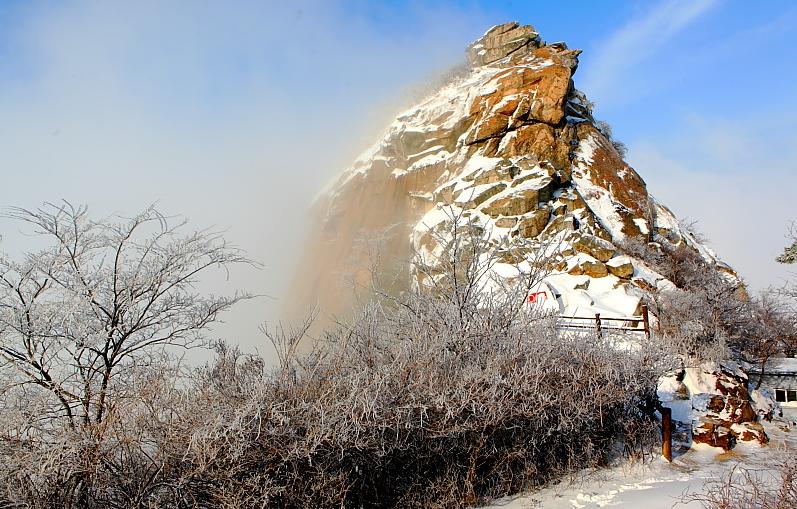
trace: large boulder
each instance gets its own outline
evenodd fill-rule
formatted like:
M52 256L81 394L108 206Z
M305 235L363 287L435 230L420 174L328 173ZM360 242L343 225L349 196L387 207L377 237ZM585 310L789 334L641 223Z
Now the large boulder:
M466 209L472 209L480 205L499 193L507 187L505 183L498 182L493 184L485 184L468 188L455 197L455 202Z
M606 263L607 268L610 273L622 279L631 279L634 273L634 267L631 259L627 256L620 256L609 259Z
M515 234L525 238L530 239L538 237L545 229L550 217L550 211L546 208L535 211L520 218L518 222Z
M754 442L765 444L770 440L758 421L759 415L757 407L768 402L758 401L751 397L748 387L748 377L735 363L704 363L699 366L686 368L660 379L658 393L663 405L672 408L674 418L691 422L692 443L705 444L730 450L740 441ZM688 400L683 399L688 393Z
M510 188L484 205L481 210L492 217L522 215L532 211L536 210L541 202L547 202L550 198L550 193L551 179L546 176L540 176L534 179L527 180L519 186Z
M564 107L571 82L572 69L562 65L549 65L537 68L526 66L508 69L499 73L487 84L493 90L475 99L470 108L470 114L478 117L474 131L469 135L468 143L472 144L503 133L512 119L524 122L534 121L556 126L565 115Z
M709 415L705 415L699 417L692 427L692 439L693 443L700 443L721 448L727 451L735 447L737 440L737 435L733 432L731 427L728 422Z
M531 49L539 47L541 41L534 27L529 25L522 26L517 22L509 22L500 25L494 26L468 48L468 57L471 65L480 66L489 64L505 58L514 53L527 52Z
M769 438L760 422L754 422L746 422L732 426L732 430L736 433L739 440L747 442L757 442L762 445L769 443Z
M584 275L594 278L600 278L608 276L608 271L605 264L597 260L583 260L576 263L568 272L571 275L577 276Z
M505 181L513 181L513 179L521 170L509 160L502 160L499 163L485 166L477 169L469 174L462 177L462 181L470 182L475 186Z
M594 258L601 262L608 262L614 256L616 249L612 243L592 235L579 234L574 236L571 240L572 247L575 251L588 254Z
M570 162L569 157L571 150L570 144L568 139L558 136L556 130L550 125L543 123L534 123L521 126L509 132L501 138L501 142L496 148L496 155L509 158L521 156L525 154L536 154L539 159L550 163L552 168L560 170L566 170Z
M495 220L495 226L499 228L511 228L515 226L518 222L518 217L501 217Z

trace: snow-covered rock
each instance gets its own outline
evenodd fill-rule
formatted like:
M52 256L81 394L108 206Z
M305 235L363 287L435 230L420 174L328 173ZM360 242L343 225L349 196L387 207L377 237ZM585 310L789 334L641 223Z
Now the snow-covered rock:
M643 244L656 241L686 246L700 253L711 264L724 267L713 254L680 227L674 215L650 195L644 180L623 159L592 116L588 99L572 84L580 52L561 43L545 44L533 27L510 23L492 28L468 49L470 69L464 76L454 79L396 118L378 142L355 161L316 203L318 220L305 253L292 297L294 309L317 303L324 313L339 314L350 310L355 290L370 286L374 261L374 243L362 239L378 239L383 280L397 280L397 291L417 280L407 269L415 252L435 257L445 252L447 243L443 238L456 218L466 218L492 242L502 263L523 266L523 261L536 258L541 249L548 250L549 282L558 291L560 312L625 316L636 314L643 291L665 288L672 284L622 247L631 239Z
M766 443L770 440L759 422L760 418L771 419L777 405L769 394L761 391L751 391L748 378L736 363L730 362L716 363L708 362L697 366L684 368L661 378L658 384L658 396L663 406L671 408L673 419L689 426L693 443L709 445L729 450L739 441Z

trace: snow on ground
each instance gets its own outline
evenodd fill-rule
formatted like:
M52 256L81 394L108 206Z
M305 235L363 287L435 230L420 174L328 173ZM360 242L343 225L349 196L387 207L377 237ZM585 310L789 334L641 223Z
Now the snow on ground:
M765 470L771 467L775 453L785 448L797 449L797 427L793 424L797 419L797 408L783 408L784 420L763 424L772 441L766 446L742 443L726 454L720 449L706 446L693 448L678 457L670 464L660 457L647 465L620 465L583 474L580 479L544 489L536 493L501 499L483 509L586 509L610 507L633 509L696 509L703 506L695 502L685 504L678 501L685 492L700 492L704 482L727 473L737 465L749 468Z

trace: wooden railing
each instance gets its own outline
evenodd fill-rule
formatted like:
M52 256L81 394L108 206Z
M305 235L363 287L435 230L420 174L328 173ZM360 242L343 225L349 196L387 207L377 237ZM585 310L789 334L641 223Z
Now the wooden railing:
M627 317L602 317L600 313L597 313L593 316L560 316L557 321L557 327L561 330L594 330L600 338L605 331L621 331L644 334L648 340L650 337L650 324L647 306L642 306L642 315ZM631 323L635 325L623 325Z

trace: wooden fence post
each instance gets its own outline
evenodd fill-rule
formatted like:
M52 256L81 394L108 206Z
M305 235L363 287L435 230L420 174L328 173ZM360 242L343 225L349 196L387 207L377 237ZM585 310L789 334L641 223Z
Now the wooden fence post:
M648 309L648 305L642 305L642 313L644 330L646 338L649 340L651 335L650 332L650 327Z
M596 313L595 315L596 329L598 338L602 338L602 329L601 324L600 313Z
M672 462L672 412L670 408L661 406L660 408L660 412L662 416L662 454L668 462Z

